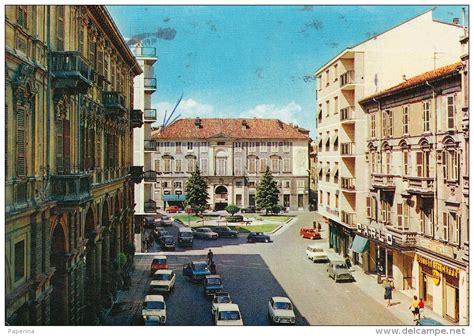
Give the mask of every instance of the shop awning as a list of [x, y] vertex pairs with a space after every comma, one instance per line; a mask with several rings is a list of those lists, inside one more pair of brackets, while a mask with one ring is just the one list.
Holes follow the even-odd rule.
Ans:
[[185, 201], [186, 197], [185, 195], [176, 195], [172, 194], [174, 195], [162, 195], [162, 200], [165, 201], [169, 202], [170, 201], [176, 202], [177, 201]]
[[369, 240], [363, 237], [356, 235], [354, 238], [352, 245], [351, 250], [357, 253], [362, 253], [368, 250], [369, 246]]

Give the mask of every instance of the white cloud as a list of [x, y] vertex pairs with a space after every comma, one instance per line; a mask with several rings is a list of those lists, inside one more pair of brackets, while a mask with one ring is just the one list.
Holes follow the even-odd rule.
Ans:
[[282, 106], [278, 106], [274, 104], [260, 104], [251, 109], [240, 114], [240, 117], [247, 118], [251, 118], [256, 117], [256, 118], [279, 119], [284, 122], [291, 123], [295, 123], [303, 108], [298, 104], [294, 102], [291, 102], [286, 105]]
[[[197, 117], [206, 118], [216, 117], [213, 105], [199, 103], [199, 102], [190, 98], [191, 99], [183, 99], [180, 103], [175, 112], [171, 120], [180, 115], [180, 118], [193, 118]], [[167, 118], [169, 117], [176, 103], [164, 102], [159, 102], [158, 104], [153, 104], [152, 108], [157, 109], [157, 122], [153, 126], [157, 126], [162, 124], [165, 113], [167, 110]]]

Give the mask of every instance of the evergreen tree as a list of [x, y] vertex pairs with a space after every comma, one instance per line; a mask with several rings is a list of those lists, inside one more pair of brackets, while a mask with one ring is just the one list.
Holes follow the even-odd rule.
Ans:
[[267, 215], [270, 210], [271, 211], [274, 206], [278, 205], [278, 197], [279, 191], [277, 187], [277, 182], [273, 178], [268, 166], [267, 166], [266, 170], [264, 174], [260, 180], [258, 187], [257, 186], [256, 201], [257, 207], [265, 209]]
[[192, 209], [195, 213], [197, 215], [205, 210], [209, 197], [207, 189], [208, 189], [207, 183], [203, 177], [202, 178], [198, 165], [195, 170], [191, 175], [191, 176], [186, 183], [185, 189], [186, 195], [186, 204], [192, 207]]

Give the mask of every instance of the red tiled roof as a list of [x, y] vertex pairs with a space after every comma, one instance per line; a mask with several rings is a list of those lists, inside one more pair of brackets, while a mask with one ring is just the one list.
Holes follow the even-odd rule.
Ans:
[[430, 80], [444, 76], [457, 71], [462, 65], [461, 61], [453, 64], [438, 68], [424, 73], [408, 79], [395, 86], [392, 87], [385, 90], [364, 98], [360, 101], [362, 102], [366, 101], [370, 99], [388, 95], [404, 89], [418, 85]]
[[255, 118], [245, 119], [236, 119], [210, 118], [208, 119], [199, 119], [201, 126], [199, 129], [195, 124], [198, 119], [182, 119], [178, 120], [164, 129], [152, 132], [152, 139], [205, 139], [220, 136], [241, 139], [293, 139], [310, 140], [308, 130], [284, 123], [277, 119], [259, 119]]

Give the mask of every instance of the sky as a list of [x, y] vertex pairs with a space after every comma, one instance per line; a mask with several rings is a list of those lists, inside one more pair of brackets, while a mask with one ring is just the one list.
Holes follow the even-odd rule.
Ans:
[[[310, 130], [313, 139], [315, 135], [315, 113], [316, 105], [314, 72], [346, 47], [350, 47], [428, 10], [434, 6], [176, 6], [106, 6], [125, 39], [142, 38], [144, 46], [156, 47], [158, 60], [153, 66], [159, 87], [152, 97], [152, 107], [158, 110], [157, 126], [162, 124], [165, 111], [170, 112], [182, 93], [183, 98], [176, 112], [183, 118], [205, 117], [277, 118], [285, 122], [291, 122]], [[462, 19], [462, 6], [438, 6], [433, 13], [434, 19], [450, 22], [456, 17]]]

